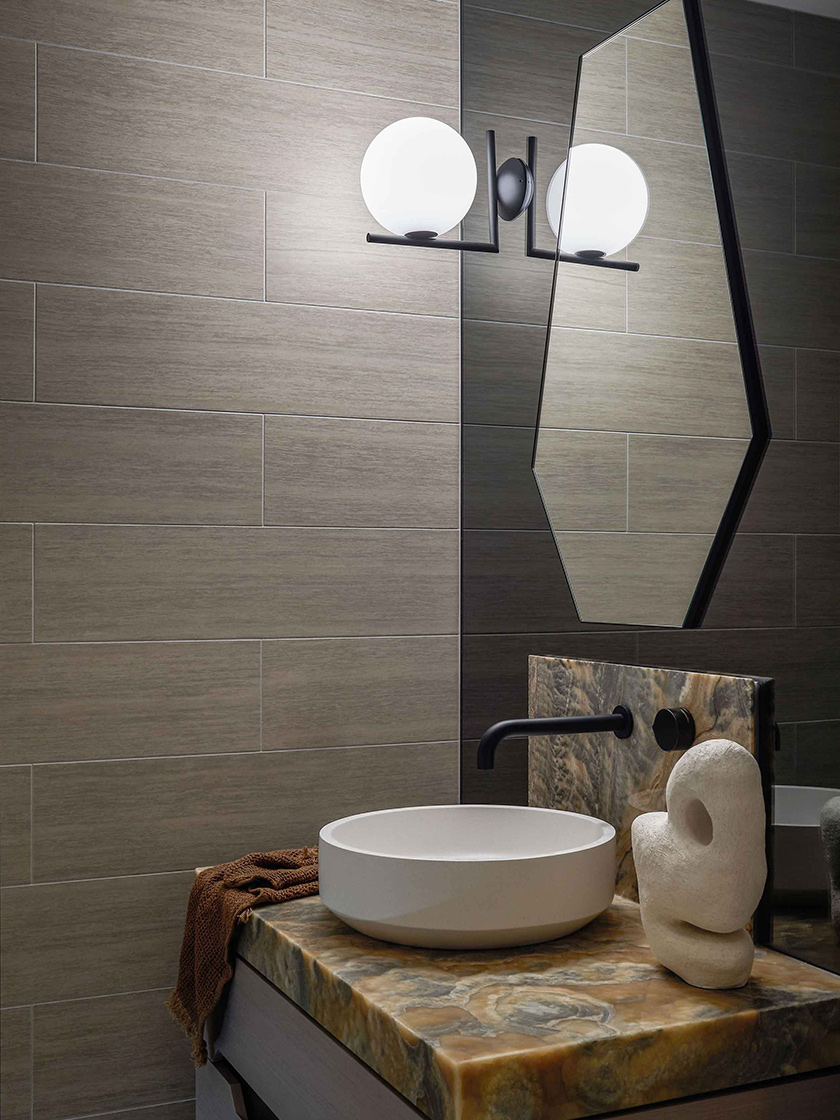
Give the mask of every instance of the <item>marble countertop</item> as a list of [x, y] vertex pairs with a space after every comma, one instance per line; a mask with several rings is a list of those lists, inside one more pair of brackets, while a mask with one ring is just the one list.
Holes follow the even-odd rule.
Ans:
[[255, 910], [240, 936], [237, 953], [432, 1120], [566, 1120], [840, 1065], [840, 977], [770, 950], [758, 949], [751, 982], [739, 991], [706, 991], [689, 987], [656, 963], [647, 946], [636, 903], [618, 898], [602, 917], [568, 938], [520, 949], [468, 952], [411, 949], [374, 940], [345, 927], [315, 896]]

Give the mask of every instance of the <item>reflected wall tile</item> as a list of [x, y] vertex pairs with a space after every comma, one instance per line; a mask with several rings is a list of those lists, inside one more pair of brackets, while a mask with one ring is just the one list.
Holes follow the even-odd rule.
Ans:
[[450, 741], [458, 737], [458, 637], [454, 635], [439, 637], [378, 638], [269, 641], [263, 642], [263, 746], [265, 750], [304, 749], [382, 743]]
[[[49, 1002], [164, 987], [176, 983], [187, 902], [195, 873], [187, 871], [163, 875], [142, 875], [10, 888], [3, 891], [3, 1003], [10, 1004]], [[43, 921], [44, 914], [60, 915], [60, 921]]]
[[[640, 271], [628, 277], [628, 330], [635, 333], [708, 340], [735, 341], [735, 331], [722, 252], [719, 247], [654, 240], [642, 237], [633, 242], [632, 255], [640, 263]], [[759, 342], [773, 342], [777, 340], [759, 335]], [[752, 254], [763, 258], [767, 254]]]
[[463, 629], [465, 633], [544, 632], [548, 623], [554, 631], [576, 630], [580, 625], [551, 532], [521, 531], [486, 531], [468, 530], [463, 533], [462, 546], [463, 581]]
[[462, 437], [463, 473], [463, 527], [469, 529], [547, 529], [546, 518], [531, 468], [531, 460], [534, 448], [534, 429], [504, 426], [480, 426], [464, 424]]
[[742, 629], [678, 631], [644, 631], [639, 635], [640, 663], [705, 672], [742, 674], [773, 677], [776, 681], [776, 718], [781, 721], [833, 719], [836, 715], [836, 682], [840, 673], [840, 629], [827, 627], [791, 629]]
[[[799, 254], [836, 258], [840, 257], [840, 209], [837, 204], [840, 193], [840, 167], [821, 167], [813, 164], [799, 163], [796, 167], [796, 249]], [[840, 148], [834, 160], [840, 164]]]
[[4, 701], [0, 711], [0, 756], [3, 762], [44, 762], [154, 755], [196, 754], [256, 750], [260, 747], [260, 654], [258, 642], [220, 642], [114, 643], [38, 645], [0, 646], [0, 676]]
[[352, 5], [338, 6], [326, 0], [315, 0], [305, 5], [290, 5], [284, 0], [268, 0], [266, 11], [266, 56], [267, 76], [285, 81], [308, 83], [442, 105], [457, 105], [459, 76], [458, 41], [459, 14], [457, 5], [423, 0], [410, 0], [399, 5], [383, 4], [376, 0], [353, 0]]
[[28, 1007], [0, 1010], [0, 1106], [4, 1120], [31, 1120], [31, 1075], [32, 1057], [31, 1038], [32, 1009]]
[[773, 440], [770, 444], [761, 466], [741, 524], [744, 532], [775, 533], [819, 533], [840, 531], [840, 445]]
[[579, 56], [603, 40], [604, 36], [599, 32], [467, 6], [462, 15], [462, 79], [465, 103], [470, 109], [521, 118], [570, 124]]
[[840, 75], [840, 24], [837, 19], [825, 17], [798, 11], [794, 13], [795, 33], [795, 65], [802, 70], [818, 71]]
[[377, 527], [375, 526], [457, 528], [459, 520], [459, 432], [456, 424], [410, 423], [379, 420], [351, 420], [305, 417], [268, 417], [265, 423], [265, 522], [273, 524]]
[[0, 400], [31, 400], [33, 396], [34, 340], [34, 285], [27, 283], [0, 282]]
[[738, 439], [711, 439], [690, 437], [631, 435], [629, 440], [628, 497], [628, 528], [633, 531], [698, 533], [716, 531], [742, 464], [749, 441]]
[[836, 297], [840, 291], [840, 260], [828, 260], [746, 250], [743, 257], [758, 343], [840, 350], [840, 300]]
[[796, 541], [796, 566], [797, 624], [801, 626], [823, 626], [840, 624], [840, 534], [828, 535], [799, 535]]
[[33, 529], [31, 525], [0, 525], [0, 642], [29, 642], [32, 636], [32, 539]]
[[[79, 1115], [89, 1110], [103, 1112], [186, 1098], [193, 1094], [194, 1074], [185, 1044], [177, 1045], [179, 1029], [166, 1009], [166, 989], [100, 998], [38, 1005], [34, 1010], [34, 1120], [53, 1120], [58, 1117]], [[131, 1060], [135, 1054], [143, 1054], [143, 1061]]]
[[635, 135], [685, 144], [704, 145], [704, 136], [690, 52], [685, 48], [668, 46], [629, 38], [627, 59], [628, 73], [628, 131]]
[[533, 430], [537, 415], [545, 347], [545, 327], [465, 320], [462, 325], [462, 360], [464, 373], [462, 391], [463, 423], [469, 424], [522, 426]]
[[619, 432], [559, 430], [541, 425], [535, 460], [535, 472], [549, 521], [555, 532], [581, 530], [623, 531], [627, 526], [627, 487], [628, 483], [627, 436]]
[[627, 84], [626, 47], [624, 38], [617, 38], [587, 52], [583, 58], [577, 95], [575, 127], [595, 129], [611, 132], [627, 132]]
[[0, 517], [8, 521], [75, 522], [259, 524], [262, 517], [262, 418], [218, 413], [158, 411], [54, 406], [41, 404], [1, 404], [0, 409], [0, 474], [9, 483], [0, 500]]
[[0, 39], [0, 104], [3, 108], [0, 117], [0, 158], [31, 160], [35, 158], [35, 99], [36, 45], [31, 42], [23, 42], [10, 39]]
[[60, 3], [55, 0], [5, 0], [0, 21], [0, 34], [120, 54], [155, 58], [183, 64], [262, 75], [264, 59], [264, 0], [228, 0], [222, 5], [208, 5], [205, 0], [182, 0], [174, 7], [168, 4], [162, 7], [156, 0], [135, 0], [130, 4], [115, 5], [111, 0], [86, 0], [82, 3]]
[[840, 788], [840, 719], [821, 722], [801, 722], [797, 726], [796, 769], [796, 784], [834, 788]]
[[814, 350], [797, 350], [796, 355], [796, 434], [798, 439], [836, 441], [840, 440], [840, 353]]
[[479, 738], [490, 725], [503, 719], [528, 717], [528, 658], [530, 654], [590, 658], [596, 660], [632, 663], [636, 661], [636, 635], [618, 631], [596, 633], [505, 633], [481, 635], [464, 634], [462, 649], [462, 669], [464, 686], [462, 708], [462, 734], [465, 739]]
[[0, 766], [0, 838], [0, 884], [5, 885], [29, 882], [31, 873], [31, 766]]
[[154, 407], [437, 420], [458, 419], [458, 320], [226, 300], [41, 286], [38, 295], [38, 395], [40, 400]]

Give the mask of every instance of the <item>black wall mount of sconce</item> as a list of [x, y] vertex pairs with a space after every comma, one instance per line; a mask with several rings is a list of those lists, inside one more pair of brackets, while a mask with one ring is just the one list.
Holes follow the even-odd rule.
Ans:
[[403, 236], [367, 233], [366, 239], [368, 243], [432, 248], [498, 254], [500, 250], [498, 217], [508, 222], [513, 221], [527, 211], [526, 256], [542, 259], [633, 272], [639, 271], [639, 263], [607, 259], [598, 251], [584, 251], [574, 254], [536, 248], [536, 179], [537, 137], [529, 136], [527, 140], [527, 162], [512, 156], [497, 169], [495, 135], [494, 130], [486, 130], [486, 154], [488, 205], [488, 241], [482, 242], [441, 238], [429, 231], [416, 231]]

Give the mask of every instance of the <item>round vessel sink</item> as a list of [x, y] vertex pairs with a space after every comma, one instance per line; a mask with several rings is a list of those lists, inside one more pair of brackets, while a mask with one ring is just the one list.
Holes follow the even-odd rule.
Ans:
[[413, 806], [350, 816], [327, 824], [320, 832], [319, 882], [322, 901], [337, 917], [363, 933], [389, 941], [420, 947], [478, 949], [530, 944], [567, 935], [591, 921], [609, 906], [614, 893], [616, 866], [614, 827], [599, 819], [570, 812], [518, 806], [486, 805]]

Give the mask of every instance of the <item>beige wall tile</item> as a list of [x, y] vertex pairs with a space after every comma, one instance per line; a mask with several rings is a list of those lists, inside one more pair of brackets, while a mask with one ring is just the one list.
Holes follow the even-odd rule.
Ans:
[[81, 759], [259, 750], [260, 741], [260, 658], [258, 642], [193, 642], [67, 644], [0, 647], [0, 679], [4, 702], [0, 710], [0, 756], [3, 762], [45, 762]]
[[570, 124], [579, 56], [603, 40], [603, 34], [582, 28], [521, 18], [496, 11], [470, 7], [462, 20], [462, 69], [465, 100], [470, 109], [514, 117]]
[[770, 445], [761, 466], [741, 524], [742, 531], [765, 533], [819, 533], [840, 531], [840, 446], [836, 443], [815, 443], [773, 440]]
[[0, 881], [3, 885], [30, 882], [31, 780], [31, 766], [1, 766], [0, 771], [0, 834], [2, 838], [0, 845]]
[[712, 436], [744, 437], [750, 435], [743, 378], [737, 348], [730, 344], [605, 332], [554, 330], [540, 422], [551, 427]]
[[805, 440], [824, 440], [834, 442], [840, 440], [840, 353], [812, 350], [798, 350], [796, 354], [796, 437]]
[[799, 536], [796, 541], [796, 566], [797, 624], [803, 626], [840, 625], [840, 534], [831, 535]]
[[6, 277], [255, 298], [263, 298], [263, 196], [256, 192], [22, 163], [0, 163], [0, 244]]
[[683, 533], [716, 532], [740, 470], [749, 442], [741, 439], [704, 439], [691, 437], [631, 435], [629, 440], [628, 513], [630, 530], [642, 532], [679, 532]]
[[605, 131], [626, 132], [627, 115], [626, 52], [625, 38], [621, 37], [609, 41], [588, 51], [582, 59], [575, 114], [575, 127], [597, 129]]
[[262, 0], [227, 0], [223, 5], [207, 4], [205, 0], [180, 0], [175, 7], [167, 0], [134, 0], [128, 4], [115, 4], [110, 0], [5, 0], [0, 21], [0, 33], [25, 38], [129, 55], [157, 58], [183, 64], [262, 74], [264, 59], [263, 21], [264, 11]]
[[0, 642], [29, 642], [32, 632], [32, 527], [28, 525], [0, 525]]
[[[188, 898], [194, 875], [192, 871], [163, 875], [133, 875], [126, 877], [3, 889], [3, 959], [2, 998], [5, 1005], [48, 1002], [173, 986], [177, 978], [179, 956]], [[60, 916], [60, 920], [44, 921], [44, 915]]]
[[628, 39], [628, 131], [636, 135], [685, 144], [705, 145], [704, 136], [696, 85], [690, 53], [687, 48], [664, 45], [660, 43]]
[[832, 350], [840, 350], [840, 302], [836, 297], [840, 284], [840, 260], [829, 260], [745, 250], [744, 261], [749, 294], [757, 338], [760, 343]]
[[0, 39], [0, 104], [3, 108], [0, 118], [0, 158], [31, 160], [35, 158], [35, 66], [36, 48], [34, 43], [16, 41], [9, 39]]
[[459, 95], [459, 22], [457, 5], [431, 0], [408, 0], [398, 5], [383, 4], [376, 0], [355, 0], [351, 5], [337, 6], [325, 0], [317, 0], [304, 6], [291, 6], [284, 0], [267, 0], [267, 76], [289, 81], [320, 85], [442, 105], [457, 106]]
[[454, 636], [434, 637], [289, 641], [263, 642], [263, 745], [266, 750], [329, 747], [369, 743], [432, 742], [458, 738], [458, 640]]
[[458, 420], [458, 319], [379, 314], [333, 309], [40, 286], [38, 316], [38, 389], [39, 399], [125, 405], [434, 420]]
[[5, 1009], [0, 1014], [0, 1104], [4, 1120], [31, 1120], [31, 1068], [32, 1060], [31, 1033], [32, 1011], [29, 1007]]
[[45, 526], [38, 528], [36, 544], [37, 638], [42, 641], [66, 640], [377, 635], [391, 633], [454, 633], [457, 626], [457, 533], [443, 530], [263, 529]]
[[0, 501], [0, 517], [7, 521], [160, 523], [259, 524], [262, 518], [262, 417], [254, 416], [23, 404], [0, 404], [0, 474], [8, 484]]
[[833, 719], [836, 715], [836, 681], [840, 672], [840, 628], [821, 627], [817, 628], [796, 628], [654, 632], [642, 632], [639, 636], [639, 663], [714, 673], [731, 673], [773, 677], [776, 681], [776, 718], [781, 721]]
[[141, 1106], [192, 1096], [194, 1073], [189, 1058], [188, 1047], [166, 1007], [167, 988], [152, 991], [37, 1006], [34, 1010], [34, 1118], [41, 1120]]
[[459, 520], [459, 430], [456, 424], [435, 424], [292, 417], [266, 417], [265, 432], [265, 523], [292, 525], [383, 526], [457, 528]]
[[559, 430], [541, 426], [537, 443], [534, 469], [550, 524], [555, 532], [567, 530], [586, 530], [621, 531], [627, 526], [627, 436], [622, 433], [589, 431]]
[[318, 830], [328, 821], [352, 813], [419, 803], [448, 803], [458, 799], [457, 746], [453, 742], [324, 750], [258, 752], [247, 754], [45, 766], [35, 769], [35, 869], [41, 881], [186, 869], [233, 859], [246, 852], [317, 843]]
[[0, 399], [31, 400], [33, 396], [34, 340], [34, 285], [25, 283], [0, 282]]
[[[722, 251], [719, 247], [654, 240], [642, 237], [633, 242], [630, 252], [640, 265], [640, 272], [628, 276], [628, 330], [635, 333], [710, 340], [735, 341], [735, 330]], [[759, 341], [767, 343], [776, 341], [759, 334]]]

